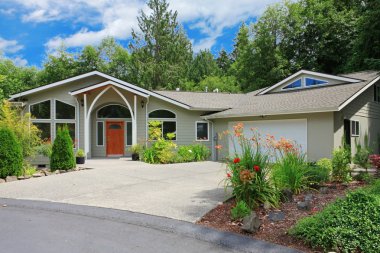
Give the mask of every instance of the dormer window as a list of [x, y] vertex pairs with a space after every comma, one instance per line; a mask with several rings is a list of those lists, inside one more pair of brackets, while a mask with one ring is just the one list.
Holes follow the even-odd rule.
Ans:
[[282, 89], [289, 89], [300, 88], [302, 87], [302, 83], [301, 79], [299, 79], [291, 83]]
[[305, 86], [307, 87], [321, 85], [328, 84], [328, 81], [320, 80], [312, 78], [305, 78]]
[[282, 90], [295, 89], [305, 88], [314, 87], [321, 85], [325, 85], [329, 84], [329, 82], [325, 80], [322, 80], [309, 77], [304, 77], [306, 78], [301, 78], [294, 81], [282, 88]]

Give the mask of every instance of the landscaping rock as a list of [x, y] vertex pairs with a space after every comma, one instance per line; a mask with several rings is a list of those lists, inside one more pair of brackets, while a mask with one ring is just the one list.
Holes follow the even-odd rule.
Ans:
[[261, 224], [261, 222], [257, 214], [253, 211], [251, 211], [251, 214], [243, 219], [243, 224], [241, 228], [244, 231], [249, 233], [253, 233], [257, 231], [259, 228]]
[[5, 182], [9, 182], [16, 181], [18, 180], [17, 177], [17, 176], [7, 176], [5, 180], [7, 181]]
[[29, 179], [32, 177], [29, 175], [25, 175], [27, 176], [19, 176], [17, 177], [19, 181], [20, 180], [24, 180]]
[[269, 212], [268, 216], [269, 220], [274, 221], [274, 222], [281, 221], [285, 219], [285, 213], [281, 211], [272, 211], [274, 212]]
[[304, 201], [307, 202], [312, 202], [313, 198], [313, 194], [308, 194], [306, 195], [305, 196]]
[[328, 190], [329, 192], [328, 187], [321, 187], [319, 191], [321, 194], [328, 194]]
[[269, 210], [272, 206], [271, 205], [267, 200], [263, 205], [263, 206], [265, 210]]
[[62, 174], [63, 173], [67, 173], [67, 171], [65, 170], [60, 170], [58, 171]]
[[281, 201], [284, 202], [293, 202], [293, 192], [289, 189], [285, 189], [281, 191]]
[[60, 174], [60, 172], [61, 171], [57, 170], [52, 173], [56, 174]]
[[44, 173], [38, 172], [36, 174], [35, 172], [32, 176], [35, 178], [41, 177], [45, 176]]
[[297, 208], [300, 210], [311, 210], [311, 202], [305, 201], [303, 202], [298, 202], [297, 204]]
[[0, 183], [5, 183], [6, 182], [5, 179], [0, 178]]

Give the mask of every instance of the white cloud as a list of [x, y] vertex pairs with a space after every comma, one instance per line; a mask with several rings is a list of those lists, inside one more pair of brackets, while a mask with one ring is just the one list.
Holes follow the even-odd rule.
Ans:
[[7, 53], [15, 53], [19, 51], [24, 48], [24, 46], [19, 44], [18, 41], [14, 40], [7, 40], [0, 37], [0, 52]]
[[9, 59], [13, 61], [16, 66], [26, 66], [28, 63], [28, 61], [20, 56], [15, 56], [17, 57], [9, 58]]
[[[77, 33], [70, 35], [59, 35], [51, 39], [46, 43], [46, 47], [51, 50], [64, 43], [68, 47], [78, 47], [89, 44], [96, 44], [103, 38], [107, 36], [112, 36], [118, 39], [126, 39], [130, 37], [132, 28], [137, 28], [137, 18], [139, 9], [146, 8], [145, 1], [141, 0], [115, 0], [111, 1], [107, 0], [73, 0], [69, 1], [57, 0], [14, 0], [11, 2], [16, 2], [24, 8], [23, 22], [48, 22], [56, 20], [68, 20], [72, 22], [88, 22], [100, 24], [101, 29], [96, 31], [91, 30], [87, 27], [82, 27]], [[249, 18], [260, 15], [268, 4], [281, 1], [279, 0], [216, 0], [212, 1], [196, 0], [168, 0], [170, 4], [170, 8], [178, 11], [178, 17], [180, 22], [189, 23], [191, 28], [199, 30], [204, 37], [195, 41], [194, 49], [197, 50], [212, 47], [220, 36], [222, 36], [224, 29], [234, 26]]]

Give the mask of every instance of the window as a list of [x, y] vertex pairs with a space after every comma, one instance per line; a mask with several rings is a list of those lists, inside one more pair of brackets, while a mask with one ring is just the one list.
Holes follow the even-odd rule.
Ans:
[[356, 137], [360, 135], [360, 130], [359, 121], [351, 121], [351, 136], [356, 136]]
[[305, 78], [305, 86], [308, 87], [312, 86], [321, 85], [328, 84], [328, 81], [320, 80], [312, 78]]
[[128, 145], [132, 145], [132, 122], [127, 122], [126, 125], [127, 128], [126, 133], [126, 144]]
[[376, 102], [380, 102], [380, 86], [376, 85], [374, 85], [374, 101]]
[[75, 130], [75, 123], [56, 123], [56, 134], [58, 131], [58, 129], [63, 128], [61, 127], [67, 126], [67, 127], [69, 131], [69, 133], [75, 147], [76, 140], [75, 135], [76, 137]]
[[56, 100], [56, 119], [75, 119], [75, 107], [73, 106], [60, 101]]
[[104, 146], [104, 122], [97, 122], [97, 146]]
[[98, 110], [97, 117], [100, 118], [131, 118], [131, 115], [129, 109], [123, 106], [119, 105], [108, 105]]
[[291, 83], [282, 89], [287, 89], [300, 88], [302, 85], [302, 83], [301, 79], [299, 79]]
[[176, 114], [170, 111], [166, 110], [156, 110], [154, 111], [149, 113], [149, 117], [150, 121], [157, 121], [161, 123], [161, 127], [160, 127], [162, 134], [163, 138], [168, 139], [167, 134], [170, 133], [175, 133], [175, 137], [171, 139], [175, 141], [177, 137], [176, 128]]
[[176, 115], [174, 113], [167, 110], [157, 110], [155, 111], [154, 111], [150, 113], [149, 114], [149, 118], [176, 118]]
[[207, 122], [196, 122], [196, 140], [199, 141], [208, 141], [209, 139], [209, 123]]
[[32, 116], [33, 117], [37, 119], [50, 119], [50, 104], [51, 106], [50, 100], [48, 100], [46, 101], [31, 105], [30, 108], [30, 112]]
[[49, 123], [32, 123], [41, 131], [40, 134], [40, 138], [44, 141], [51, 141], [51, 124]]

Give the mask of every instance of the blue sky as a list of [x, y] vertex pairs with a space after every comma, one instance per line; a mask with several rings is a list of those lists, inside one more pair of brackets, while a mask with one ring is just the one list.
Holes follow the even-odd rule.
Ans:
[[[0, 5], [0, 50], [4, 56], [13, 60], [17, 65], [32, 65], [41, 66], [47, 53], [52, 53], [55, 49], [63, 44], [70, 50], [74, 51], [79, 50], [85, 45], [96, 45], [106, 36], [115, 37], [120, 44], [127, 45], [132, 29], [137, 29], [137, 17], [140, 9], [149, 12], [144, 0], [72, 0], [68, 1], [62, 0], [1, 0]], [[279, 1], [273, 0], [169, 0], [170, 8], [178, 11], [178, 20], [184, 27], [191, 41], [196, 52], [202, 49], [210, 49], [215, 55], [222, 48], [231, 51], [233, 41], [241, 22], [255, 21], [265, 9], [267, 5]]]

